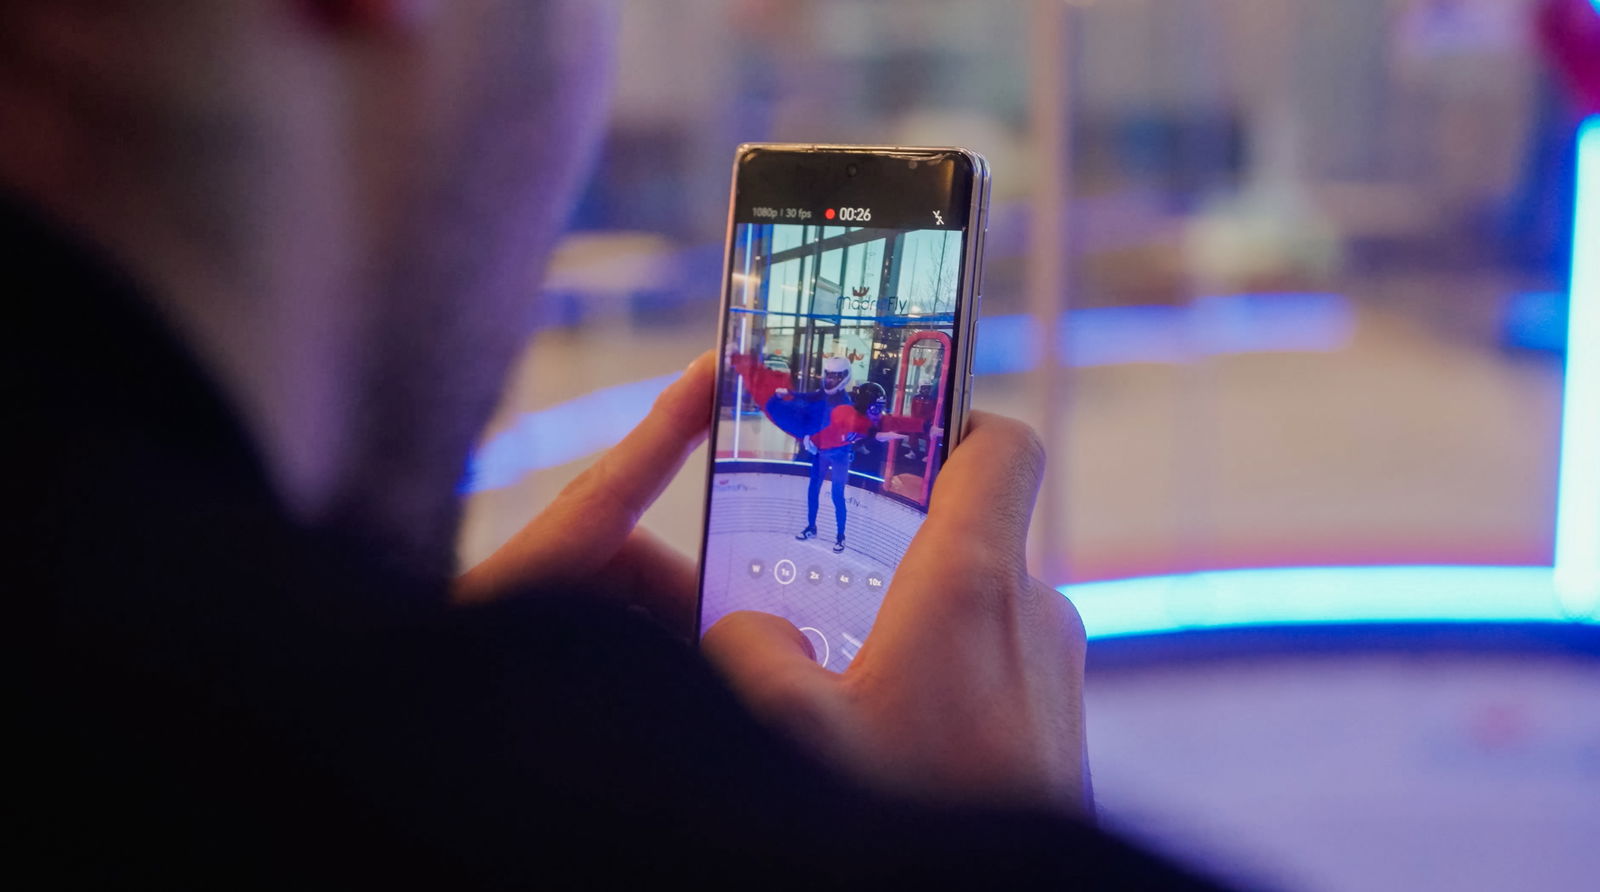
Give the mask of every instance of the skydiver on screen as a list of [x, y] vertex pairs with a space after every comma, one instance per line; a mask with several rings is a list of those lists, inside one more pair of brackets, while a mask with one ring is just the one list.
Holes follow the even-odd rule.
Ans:
[[811, 458], [812, 464], [807, 493], [807, 526], [795, 537], [803, 541], [817, 536], [816, 520], [819, 508], [820, 491], [824, 474], [830, 474], [832, 483], [832, 499], [836, 514], [837, 534], [833, 552], [843, 552], [845, 545], [846, 508], [845, 488], [854, 451], [854, 441], [859, 438], [854, 422], [858, 416], [848, 389], [851, 373], [848, 359], [832, 355], [823, 360], [822, 390], [787, 394], [786, 400], [806, 407], [822, 406], [826, 423], [815, 432], [801, 436], [802, 446]]
[[[755, 354], [732, 354], [729, 361], [751, 389], [752, 396], [772, 422], [799, 441], [812, 463], [807, 494], [807, 524], [795, 539], [806, 540], [816, 537], [821, 485], [825, 474], [831, 478], [831, 495], [835, 510], [837, 532], [833, 552], [844, 551], [847, 514], [845, 489], [856, 444], [868, 434], [876, 433], [887, 398], [881, 386], [870, 382], [848, 390], [851, 377], [850, 363], [844, 357], [832, 356], [823, 359], [822, 389], [799, 393], [790, 390], [788, 373], [764, 367]], [[896, 435], [877, 433], [877, 439], [884, 440]]]

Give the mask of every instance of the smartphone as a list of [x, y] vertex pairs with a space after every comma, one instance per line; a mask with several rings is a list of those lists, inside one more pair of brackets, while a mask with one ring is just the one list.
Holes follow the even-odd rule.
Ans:
[[845, 670], [866, 640], [885, 592], [923, 519], [938, 472], [961, 439], [971, 387], [972, 348], [979, 305], [989, 180], [987, 161], [966, 149], [811, 145], [749, 144], [739, 147], [735, 160], [718, 340], [719, 357], [700, 567], [699, 633], [733, 611], [754, 610], [785, 616], [807, 636], [819, 663], [830, 670]]

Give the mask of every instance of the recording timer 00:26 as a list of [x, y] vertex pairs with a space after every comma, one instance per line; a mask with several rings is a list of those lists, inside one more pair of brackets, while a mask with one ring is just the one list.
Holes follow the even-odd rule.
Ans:
[[824, 218], [831, 220], [837, 218], [844, 222], [870, 222], [872, 218], [871, 208], [855, 208], [841, 207], [836, 210], [831, 208], [824, 211]]

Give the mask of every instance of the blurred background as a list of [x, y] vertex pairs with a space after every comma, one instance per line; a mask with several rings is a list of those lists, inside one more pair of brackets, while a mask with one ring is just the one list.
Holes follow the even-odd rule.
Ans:
[[[1600, 8], [1582, 0], [868, 0], [625, 0], [611, 122], [593, 178], [552, 267], [529, 289], [544, 315], [469, 474], [462, 562], [483, 558], [642, 416], [656, 392], [714, 339], [733, 146], [746, 140], [965, 146], [987, 155], [995, 170], [974, 405], [1030, 420], [1047, 438], [1053, 467], [1035, 519], [1034, 570], [1077, 601], [1091, 633], [1090, 736], [1099, 797], [1109, 824], [1247, 883], [1308, 889], [1581, 888], [1600, 876], [1600, 681], [1594, 634], [1600, 592], [1554, 586], [1559, 491], [1575, 474], [1573, 432], [1594, 425], [1600, 402], [1566, 400], [1569, 472], [1560, 473], [1570, 302], [1579, 345], [1572, 252], [1600, 257], [1600, 231], [1574, 246], [1574, 213], [1600, 201], [1600, 168], [1580, 202], [1577, 137], [1593, 96], [1582, 77], [1600, 60]], [[698, 455], [643, 522], [687, 553], [698, 549], [704, 466]], [[1596, 541], [1565, 550], [1563, 561], [1600, 561]]]

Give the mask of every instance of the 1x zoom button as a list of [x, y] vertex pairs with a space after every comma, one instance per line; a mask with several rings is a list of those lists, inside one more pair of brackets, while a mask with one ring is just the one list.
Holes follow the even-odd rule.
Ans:
[[797, 575], [797, 570], [795, 565], [790, 559], [782, 559], [773, 564], [773, 574], [776, 581], [783, 585], [787, 585], [793, 582]]

